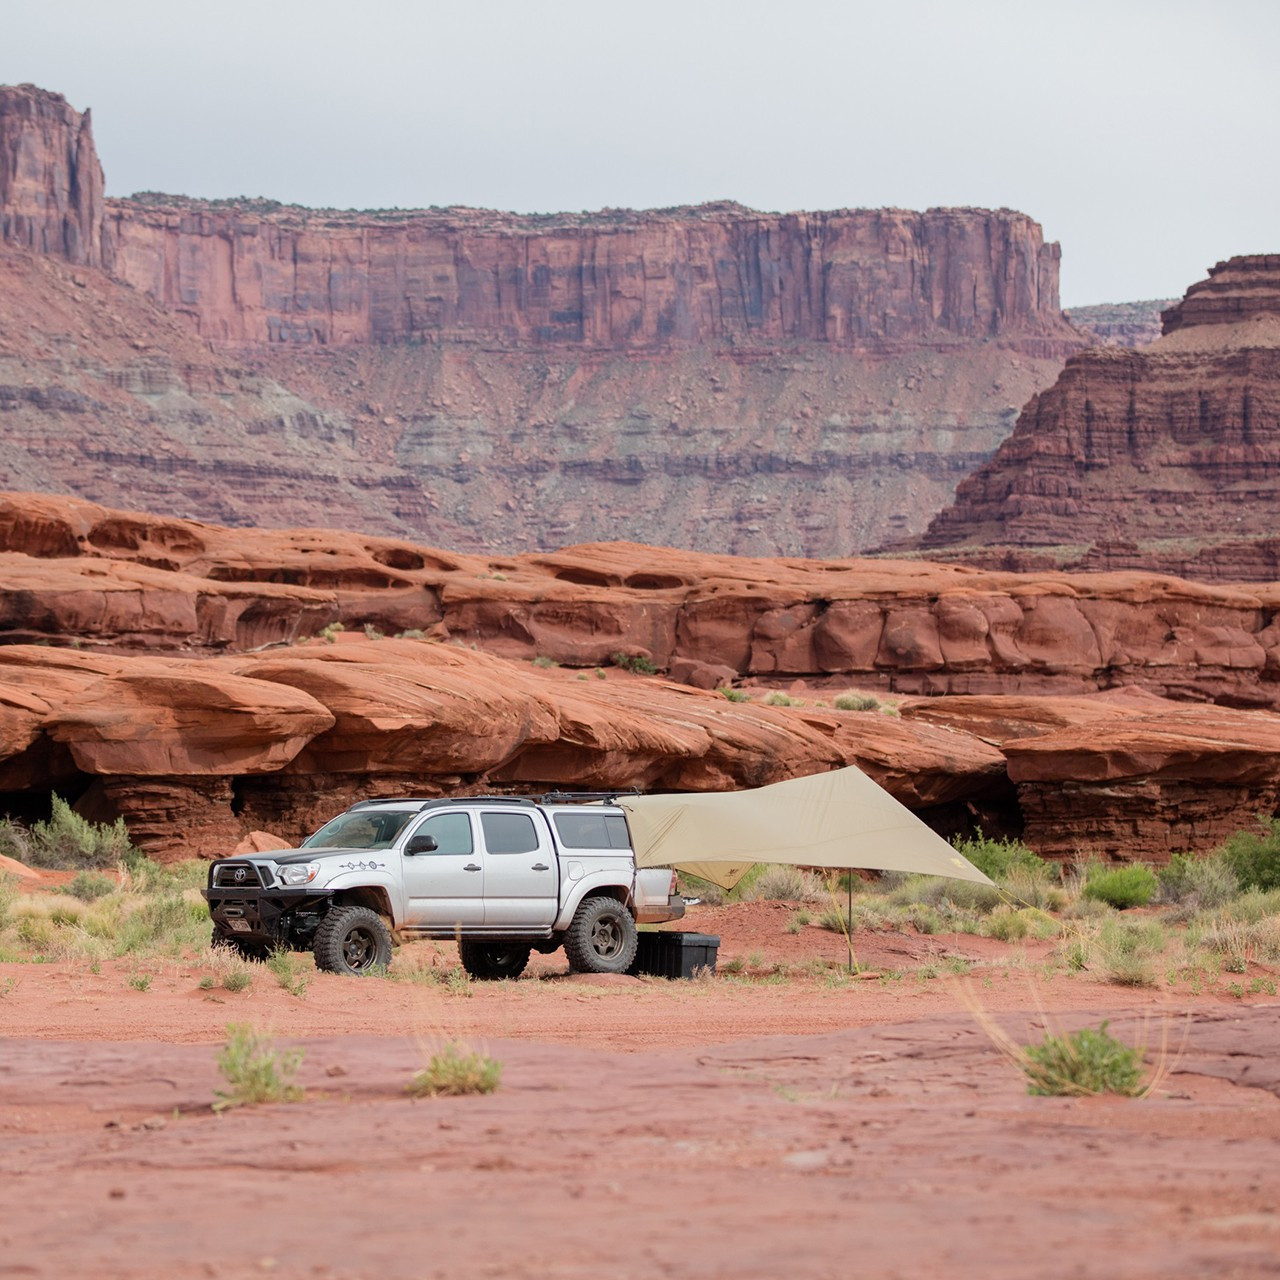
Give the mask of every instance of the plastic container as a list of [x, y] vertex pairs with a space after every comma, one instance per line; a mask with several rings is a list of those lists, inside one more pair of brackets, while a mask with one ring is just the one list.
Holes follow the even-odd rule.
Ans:
[[691, 979], [702, 969], [715, 974], [720, 937], [712, 935], [669, 931], [640, 932], [636, 957], [629, 971], [673, 979]]

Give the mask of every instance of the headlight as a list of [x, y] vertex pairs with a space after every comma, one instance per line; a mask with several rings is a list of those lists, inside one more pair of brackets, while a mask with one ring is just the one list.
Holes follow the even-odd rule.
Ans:
[[320, 866], [319, 862], [310, 862], [306, 864], [286, 865], [280, 869], [280, 880], [282, 884], [291, 886], [307, 884], [313, 880], [318, 873]]

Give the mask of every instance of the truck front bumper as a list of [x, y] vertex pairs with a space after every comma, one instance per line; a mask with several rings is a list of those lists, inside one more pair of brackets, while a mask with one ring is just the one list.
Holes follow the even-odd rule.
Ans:
[[331, 895], [326, 889], [264, 890], [256, 887], [240, 888], [217, 887], [201, 890], [207, 902], [215, 929], [221, 936], [272, 945], [287, 943], [288, 939], [287, 919], [297, 912], [318, 914], [323, 900]]

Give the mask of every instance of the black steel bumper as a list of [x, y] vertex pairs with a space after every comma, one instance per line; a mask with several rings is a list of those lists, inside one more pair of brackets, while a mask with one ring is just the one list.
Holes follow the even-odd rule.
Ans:
[[287, 928], [283, 920], [292, 913], [314, 911], [321, 905], [321, 900], [332, 895], [327, 889], [304, 889], [264, 890], [260, 888], [229, 888], [218, 887], [202, 889], [202, 895], [208, 903], [212, 921], [219, 934], [250, 942], [283, 943], [287, 941]]

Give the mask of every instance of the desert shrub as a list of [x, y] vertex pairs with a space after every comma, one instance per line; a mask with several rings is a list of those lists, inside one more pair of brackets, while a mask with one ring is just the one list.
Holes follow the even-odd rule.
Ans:
[[52, 798], [52, 811], [49, 821], [36, 822], [30, 829], [26, 862], [35, 867], [58, 869], [100, 868], [113, 865], [134, 852], [122, 818], [109, 825], [91, 823], [79, 815], [63, 800], [55, 794]]
[[540, 669], [554, 669], [559, 667], [559, 663], [545, 655], [537, 655], [531, 661], [531, 665]]
[[93, 902], [117, 890], [116, 882], [112, 877], [92, 872], [80, 872], [64, 888], [64, 892], [85, 902]]
[[298, 1101], [304, 1096], [303, 1089], [291, 1082], [303, 1060], [303, 1050], [295, 1049], [282, 1054], [270, 1041], [246, 1024], [230, 1024], [227, 1029], [228, 1038], [217, 1058], [217, 1067], [228, 1085], [228, 1089], [215, 1091], [214, 1110], [260, 1103]]
[[658, 668], [646, 655], [629, 655], [620, 651], [611, 655], [611, 661], [613, 665], [638, 674], [652, 675], [657, 673]]
[[1026, 938], [1031, 930], [1029, 922], [1022, 913], [1007, 906], [998, 907], [988, 918], [983, 929], [985, 935], [1000, 941], [1017, 941]]
[[8, 857], [27, 864], [30, 848], [30, 836], [25, 828], [6, 817], [0, 820], [0, 856]]
[[1123, 920], [1114, 917], [1104, 921], [1093, 943], [1093, 956], [1104, 978], [1119, 985], [1136, 986], [1154, 986], [1157, 978], [1156, 958], [1167, 948], [1167, 935], [1162, 925], [1156, 920]]
[[345, 631], [345, 625], [339, 621], [333, 621], [321, 630], [320, 635], [326, 642], [332, 644], [336, 642], [337, 635]]
[[747, 892], [752, 899], [796, 901], [815, 901], [825, 896], [825, 889], [821, 881], [813, 874], [795, 866], [776, 864], [770, 864], [763, 867], [759, 875], [755, 877]]
[[949, 906], [958, 910], [986, 914], [1000, 903], [1000, 890], [992, 886], [928, 875], [911, 875], [904, 878], [886, 893], [885, 897], [894, 904], [906, 906], [917, 904], [944, 908]]
[[1011, 899], [1024, 907], [1058, 911], [1062, 910], [1070, 903], [1070, 896], [1066, 889], [1053, 882], [1054, 868], [1042, 863], [1036, 869], [1017, 865], [1000, 880], [1001, 891]]
[[1085, 1028], [1065, 1035], [1047, 1035], [1041, 1043], [1024, 1049], [1023, 1068], [1028, 1080], [1028, 1092], [1039, 1096], [1086, 1095], [1105, 1093], [1134, 1096], [1141, 1092], [1141, 1055], [1109, 1034], [1105, 1021], [1098, 1029]]
[[380, 640], [384, 637], [385, 633], [371, 623], [365, 623], [363, 627], [363, 632], [367, 639], [374, 640]]
[[1202, 857], [1189, 853], [1174, 854], [1166, 866], [1157, 871], [1161, 899], [1166, 902], [1186, 905], [1191, 910], [1210, 909], [1221, 905], [1237, 895], [1242, 887], [1234, 869], [1221, 849]]
[[276, 978], [279, 985], [291, 995], [300, 998], [306, 991], [309, 979], [305, 972], [305, 963], [300, 956], [286, 950], [276, 949], [267, 957], [266, 966]]
[[1160, 885], [1154, 872], [1144, 865], [1135, 864], [1111, 868], [1089, 868], [1083, 891], [1083, 896], [1107, 903], [1119, 910], [1148, 905]]
[[425, 633], [422, 629], [414, 628], [410, 628], [398, 632], [396, 638], [401, 639], [425, 639]]
[[872, 711], [878, 709], [880, 705], [879, 699], [872, 695], [860, 694], [841, 694], [834, 699], [833, 705], [836, 709], [844, 711]]
[[1280, 888], [1280, 819], [1258, 816], [1262, 834], [1245, 831], [1236, 832], [1222, 847], [1221, 855], [1234, 874], [1241, 887], [1268, 890]]
[[731, 702], [738, 703], [748, 701], [750, 696], [747, 691], [725, 686], [716, 689], [720, 695]]
[[975, 837], [958, 841], [955, 846], [958, 852], [993, 881], [1002, 881], [1017, 867], [1031, 872], [1052, 875], [1052, 869], [1021, 841], [1005, 838], [998, 840], [985, 836], [980, 829]]
[[455, 1041], [449, 1041], [438, 1051], [431, 1056], [426, 1066], [415, 1074], [406, 1088], [413, 1097], [434, 1096], [457, 1096], [492, 1093], [499, 1087], [502, 1071], [501, 1063]]

